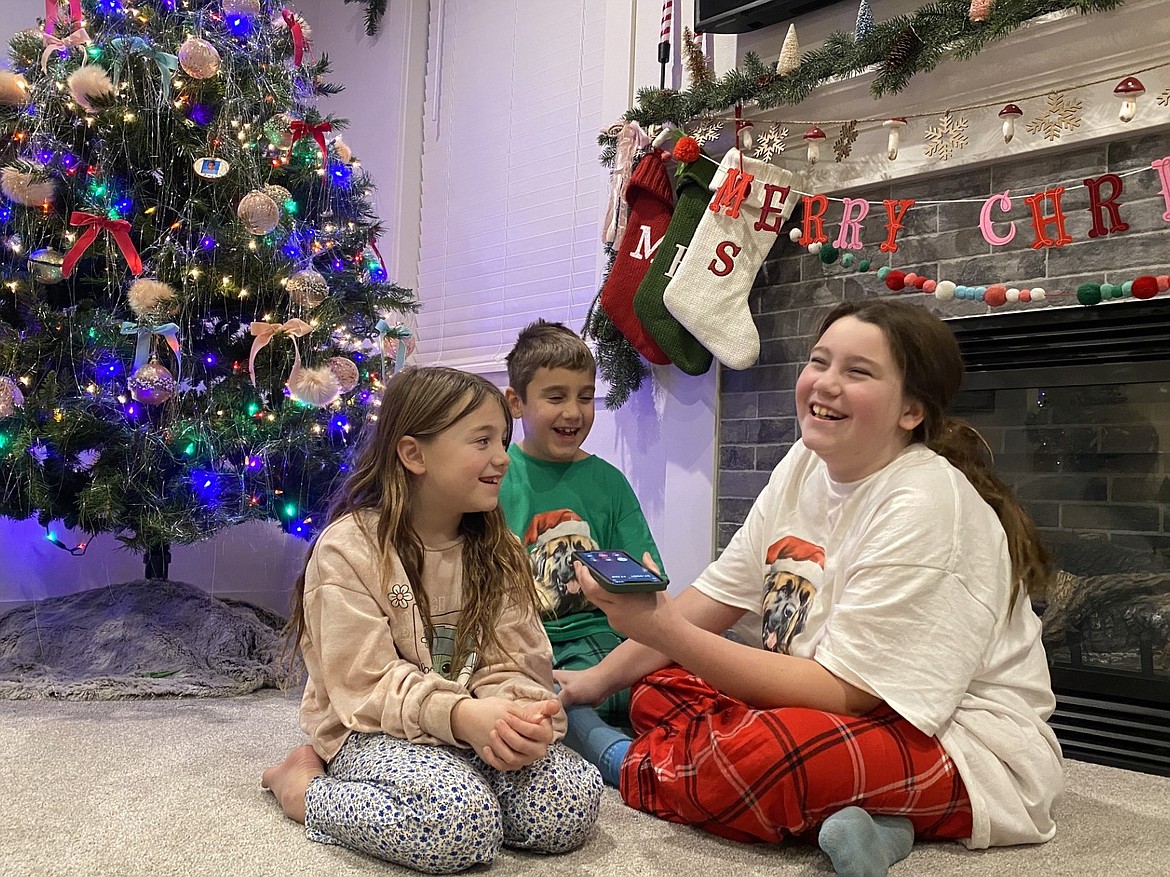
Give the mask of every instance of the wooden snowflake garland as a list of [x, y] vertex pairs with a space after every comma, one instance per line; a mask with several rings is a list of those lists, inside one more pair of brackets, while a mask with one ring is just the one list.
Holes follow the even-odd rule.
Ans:
[[786, 140], [790, 130], [786, 127], [781, 127], [779, 123], [773, 123], [766, 131], [757, 138], [753, 153], [755, 157], [768, 162], [775, 156], [784, 152], [786, 148]]
[[716, 119], [698, 119], [694, 129], [689, 133], [700, 143], [710, 143], [717, 139], [723, 127], [723, 121]]
[[1040, 133], [1047, 140], [1058, 140], [1064, 130], [1071, 131], [1079, 127], [1082, 121], [1079, 115], [1083, 105], [1080, 99], [1067, 100], [1064, 94], [1059, 92], [1053, 92], [1047, 95], [1047, 110], [1027, 125], [1027, 132], [1033, 134]]
[[945, 161], [949, 160], [953, 154], [966, 146], [969, 141], [964, 132], [968, 125], [968, 119], [961, 117], [953, 117], [948, 111], [940, 119], [937, 127], [928, 127], [925, 131], [925, 140], [929, 144], [923, 153], [928, 157], [937, 156], [940, 160]]
[[1163, 106], [1170, 106], [1170, 87], [1167, 87], [1161, 94], [1157, 100], [1158, 105]]
[[850, 156], [853, 143], [856, 141], [858, 135], [857, 130], [857, 120], [849, 122], [842, 126], [839, 136], [834, 144], [835, 161], [839, 163]]

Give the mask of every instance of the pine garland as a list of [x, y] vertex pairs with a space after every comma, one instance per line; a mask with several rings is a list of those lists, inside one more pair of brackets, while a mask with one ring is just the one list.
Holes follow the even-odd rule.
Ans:
[[[877, 66], [878, 70], [870, 87], [875, 99], [902, 91], [913, 76], [933, 70], [947, 55], [967, 60], [1035, 17], [1072, 9], [1084, 14], [1112, 11], [1122, 6], [1126, 0], [999, 0], [992, 7], [987, 21], [972, 22], [969, 17], [970, 0], [938, 0], [913, 12], [878, 23], [859, 40], [854, 33], [834, 32], [820, 48], [801, 53], [799, 69], [791, 76], [777, 77], [775, 64], [764, 64], [755, 53], [747, 53], [740, 69], [731, 70], [715, 81], [694, 85], [682, 92], [649, 88], [638, 91], [637, 104], [622, 117], [644, 126], [668, 123], [681, 126], [698, 117], [718, 115], [739, 104], [753, 103], [761, 110], [802, 103], [816, 87], [833, 78], [852, 76]], [[919, 46], [909, 46], [904, 61], [889, 63], [900, 39], [907, 44], [906, 32], [913, 34]]]

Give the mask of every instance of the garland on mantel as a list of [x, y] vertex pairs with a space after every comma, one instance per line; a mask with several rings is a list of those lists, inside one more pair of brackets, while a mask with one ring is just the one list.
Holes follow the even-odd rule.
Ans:
[[[860, 39], [855, 33], [835, 32], [828, 37], [821, 48], [800, 53], [798, 69], [784, 76], [777, 71], [777, 62], [763, 63], [755, 53], [745, 54], [742, 69], [734, 69], [720, 77], [694, 83], [685, 91], [647, 87], [638, 91], [638, 104], [626, 112], [622, 120], [638, 122], [643, 128], [668, 123], [681, 126], [693, 119], [719, 114], [739, 105], [753, 104], [760, 110], [802, 103], [815, 88], [831, 80], [854, 76], [875, 67], [876, 74], [870, 88], [875, 99], [902, 91], [916, 74], [930, 72], [946, 57], [967, 60], [1037, 16], [1070, 10], [1085, 14], [1116, 10], [1126, 0], [996, 0], [984, 21], [970, 20], [970, 0], [943, 0], [920, 7], [915, 12], [878, 23]], [[616, 134], [612, 129], [599, 136], [602, 164], [610, 167], [616, 153]]]

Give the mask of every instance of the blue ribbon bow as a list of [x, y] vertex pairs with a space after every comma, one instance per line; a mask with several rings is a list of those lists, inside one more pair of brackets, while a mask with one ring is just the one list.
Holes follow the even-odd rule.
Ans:
[[152, 335], [158, 335], [163, 336], [174, 353], [177, 364], [175, 379], [177, 383], [181, 378], [182, 359], [179, 338], [179, 327], [173, 323], [169, 323], [153, 326], [124, 321], [121, 325], [120, 332], [124, 335], [137, 335], [134, 364], [132, 373], [135, 372], [149, 361]]
[[111, 45], [118, 54], [113, 60], [111, 66], [111, 75], [115, 90], [119, 85], [124, 56], [131, 52], [139, 53], [156, 64], [160, 73], [162, 98], [165, 103], [170, 101], [172, 76], [178, 68], [177, 56], [163, 51], [153, 46], [142, 37], [136, 36], [132, 38], [117, 37], [111, 41]]

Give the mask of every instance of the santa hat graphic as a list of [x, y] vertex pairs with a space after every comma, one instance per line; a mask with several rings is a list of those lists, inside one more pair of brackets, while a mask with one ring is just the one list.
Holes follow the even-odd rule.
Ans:
[[805, 562], [812, 562], [822, 569], [824, 568], [825, 556], [823, 548], [794, 536], [789, 535], [782, 538], [770, 546], [766, 554], [766, 564], [771, 565], [780, 560], [791, 560]]
[[535, 547], [559, 536], [576, 535], [591, 539], [591, 532], [588, 524], [569, 508], [544, 512], [534, 516], [524, 536], [524, 545], [530, 552]]

